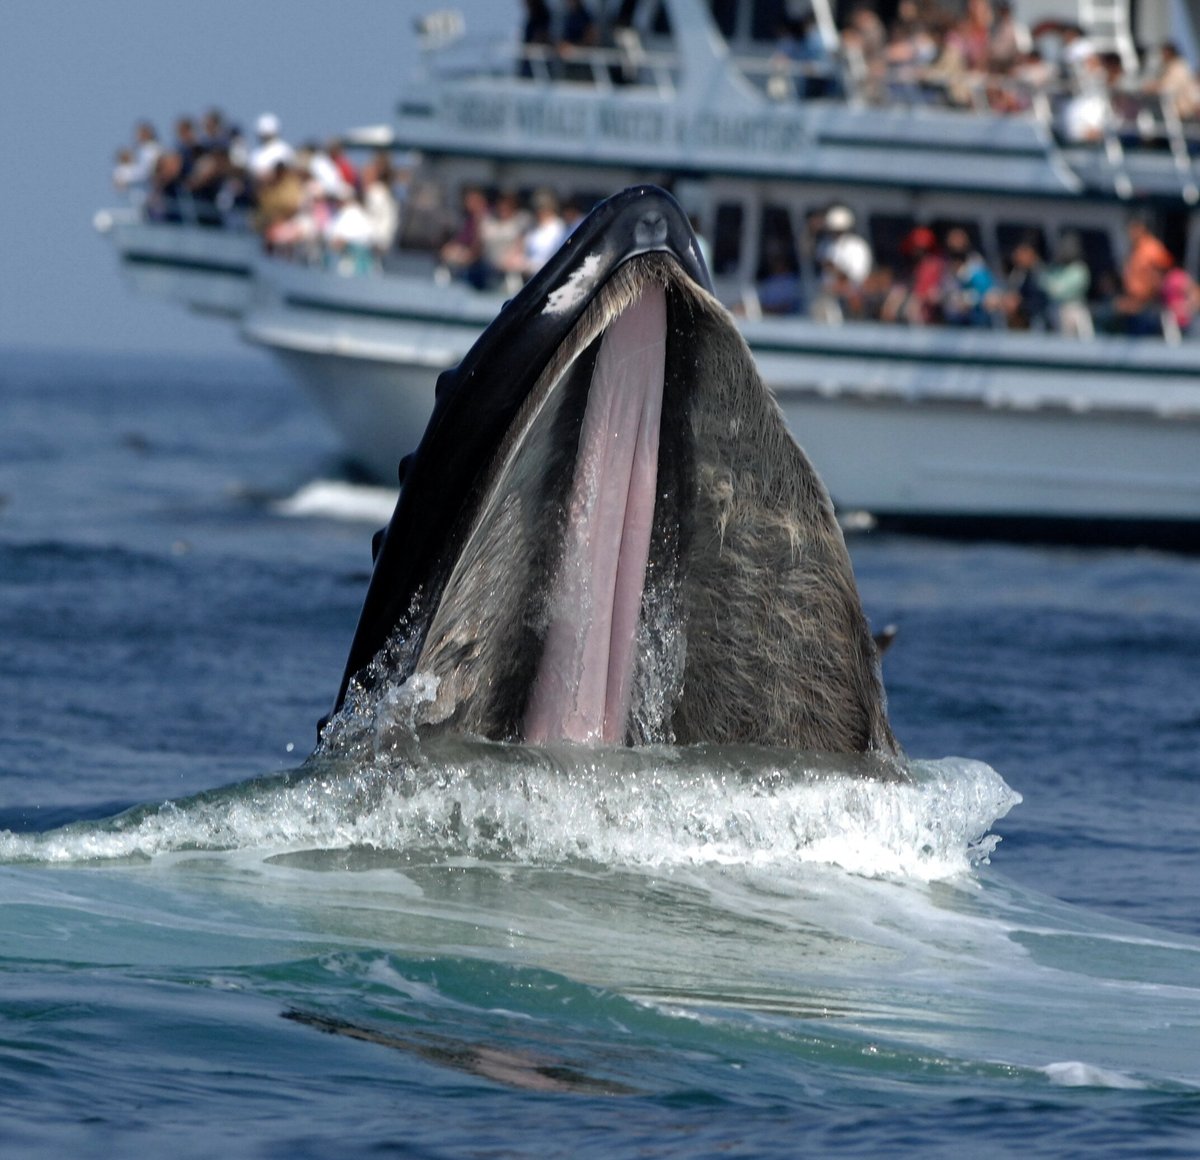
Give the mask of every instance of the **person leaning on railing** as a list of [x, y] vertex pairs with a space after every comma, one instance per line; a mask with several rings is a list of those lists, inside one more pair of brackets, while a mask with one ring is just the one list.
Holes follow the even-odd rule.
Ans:
[[112, 177], [115, 188], [126, 197], [131, 205], [140, 208], [144, 206], [151, 192], [155, 170], [162, 151], [155, 128], [148, 120], [142, 120], [135, 127], [133, 148], [120, 148]]
[[1053, 329], [1071, 337], [1090, 338], [1093, 334], [1093, 324], [1088, 302], [1088, 294], [1091, 283], [1091, 271], [1083, 256], [1079, 235], [1071, 231], [1062, 235], [1052, 258], [1039, 272], [1039, 283], [1048, 300], [1050, 323]]
[[278, 160], [270, 174], [259, 179], [256, 185], [256, 205], [253, 217], [254, 228], [263, 237], [265, 247], [270, 251], [286, 252], [300, 240], [299, 233], [293, 226], [305, 203], [305, 183], [303, 175], [287, 161]]
[[1200, 86], [1188, 63], [1181, 55], [1178, 48], [1173, 42], [1167, 41], [1159, 47], [1157, 69], [1143, 84], [1143, 91], [1156, 95], [1164, 103], [1169, 102], [1173, 111], [1180, 121], [1193, 121], [1200, 117]]
[[558, 46], [558, 54], [562, 64], [564, 80], [594, 80], [591, 64], [586, 58], [589, 51], [599, 44], [598, 27], [592, 13], [581, 0], [566, 0]]
[[1100, 314], [1099, 323], [1107, 332], [1137, 336], [1158, 335], [1163, 333], [1163, 308], [1162, 289], [1165, 276], [1175, 263], [1168, 249], [1152, 232], [1146, 219], [1140, 214], [1134, 214], [1126, 225], [1129, 249], [1121, 274], [1121, 290]]
[[995, 316], [1003, 310], [1003, 293], [997, 285], [995, 277], [981, 254], [971, 246], [969, 235], [965, 229], [954, 227], [946, 235], [947, 272], [947, 289], [942, 300], [943, 321], [950, 325], [974, 327], [991, 327]]

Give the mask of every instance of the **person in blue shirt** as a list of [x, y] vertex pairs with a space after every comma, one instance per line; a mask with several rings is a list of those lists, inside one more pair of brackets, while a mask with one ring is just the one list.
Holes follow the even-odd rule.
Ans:
[[944, 321], [950, 325], [990, 327], [996, 311], [1002, 308], [1002, 293], [994, 276], [981, 255], [971, 247], [969, 235], [965, 229], [955, 227], [948, 232], [946, 240], [947, 267], [949, 282], [943, 304]]

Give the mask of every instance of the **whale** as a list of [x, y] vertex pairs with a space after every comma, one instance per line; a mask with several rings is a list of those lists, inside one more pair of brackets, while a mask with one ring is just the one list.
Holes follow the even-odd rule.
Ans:
[[901, 752], [889, 724], [879, 658], [829, 493], [790, 431], [733, 319], [718, 300], [689, 219], [669, 192], [642, 184], [607, 198], [583, 220], [550, 261], [502, 308], [459, 365], [439, 375], [432, 415], [417, 449], [400, 463], [401, 491], [391, 521], [374, 539], [374, 567], [332, 712], [318, 727], [324, 737], [347, 715], [377, 712], [407, 688], [411, 727], [535, 745], [743, 744], [892, 758]]

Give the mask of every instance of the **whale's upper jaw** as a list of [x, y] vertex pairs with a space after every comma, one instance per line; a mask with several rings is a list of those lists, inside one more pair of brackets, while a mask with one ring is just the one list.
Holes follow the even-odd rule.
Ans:
[[[505, 427], [537, 378], [598, 293], [624, 263], [646, 253], [663, 253], [673, 258], [683, 273], [706, 291], [712, 292], [711, 280], [696, 237], [682, 209], [668, 193], [654, 186], [637, 186], [619, 193], [597, 206], [538, 273], [509, 301], [457, 367], [442, 373], [438, 380], [437, 401], [422, 446], [446, 424], [452, 427], [453, 442], [460, 442], [462, 425], [479, 429], [481, 438], [500, 441], [489, 420]], [[481, 399], [475, 387], [481, 377], [488, 381], [488, 398]], [[465, 396], [471, 415], [463, 415], [455, 404], [459, 394]], [[475, 452], [478, 440], [470, 440], [470, 451]]]

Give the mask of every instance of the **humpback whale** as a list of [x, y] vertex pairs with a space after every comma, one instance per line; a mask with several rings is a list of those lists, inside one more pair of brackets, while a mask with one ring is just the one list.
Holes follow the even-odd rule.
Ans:
[[887, 718], [879, 661], [829, 494], [789, 431], [736, 326], [716, 297], [695, 236], [680, 206], [663, 189], [639, 185], [603, 201], [499, 314], [459, 365], [439, 376], [433, 413], [418, 449], [401, 463], [401, 493], [390, 524], [376, 537], [373, 572], [331, 717], [378, 704], [381, 691], [408, 683], [425, 691], [412, 722], [418, 730], [450, 729], [495, 740], [619, 745], [741, 743], [890, 757], [899, 753]]

